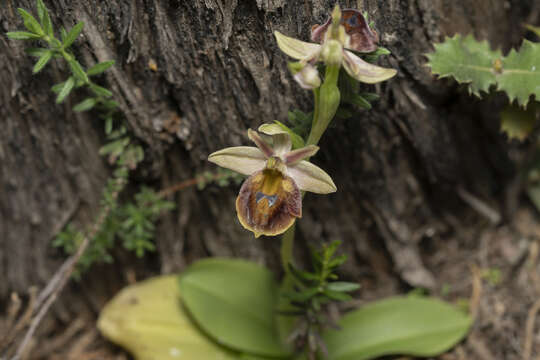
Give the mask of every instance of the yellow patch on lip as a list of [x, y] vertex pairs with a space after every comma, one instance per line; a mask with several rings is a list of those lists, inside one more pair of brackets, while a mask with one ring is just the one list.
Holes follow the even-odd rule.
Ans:
[[299, 190], [293, 179], [277, 170], [271, 169], [266, 169], [257, 172], [246, 179], [240, 190], [236, 203], [237, 214], [240, 222], [245, 228], [253, 232], [256, 238], [261, 235], [273, 236], [278, 235], [286, 231], [294, 222], [297, 217], [301, 217], [301, 195]]

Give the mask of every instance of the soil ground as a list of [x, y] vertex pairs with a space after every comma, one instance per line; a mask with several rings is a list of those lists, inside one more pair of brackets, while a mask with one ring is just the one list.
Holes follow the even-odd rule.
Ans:
[[[436, 358], [442, 360], [509, 360], [520, 359], [527, 360], [540, 359], [540, 338], [538, 314], [540, 307], [540, 223], [538, 213], [532, 207], [522, 206], [514, 215], [512, 220], [495, 226], [473, 211], [462, 220], [448, 216], [439, 229], [426, 229], [422, 242], [423, 258], [427, 269], [435, 275], [438, 285], [434, 295], [468, 309], [475, 319], [472, 330], [465, 340], [449, 352]], [[79, 317], [61, 320], [62, 316], [48, 316], [41, 325], [38, 340], [33, 342], [30, 359], [64, 360], [68, 359], [87, 360], [95, 359], [118, 360], [130, 359], [129, 355], [100, 336], [95, 326], [98, 308], [94, 312], [82, 313]], [[363, 286], [357, 300], [344, 306], [344, 310], [354, 307], [364, 302], [410, 291], [422, 291], [418, 289], [412, 289], [402, 282], [393, 271], [389, 258], [382, 249], [376, 250], [369, 266], [370, 270], [357, 279]], [[124, 275], [132, 282], [139, 280], [131, 273]], [[8, 319], [4, 316], [3, 325], [6, 330]], [[402, 360], [413, 359], [408, 357], [390, 357]]]

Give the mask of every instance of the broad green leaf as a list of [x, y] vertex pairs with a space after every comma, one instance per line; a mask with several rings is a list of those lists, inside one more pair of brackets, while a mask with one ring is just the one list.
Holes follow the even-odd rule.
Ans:
[[297, 134], [291, 129], [284, 124], [276, 120], [274, 122], [278, 125], [290, 135], [292, 143], [292, 148], [295, 149], [301, 148], [305, 146], [304, 139], [303, 141], [302, 137]]
[[110, 60], [112, 61], [107, 61], [99, 63], [93, 66], [87, 70], [88, 77], [89, 76], [93, 76], [102, 73], [108, 69], [115, 64], [115, 60]]
[[75, 84], [75, 82], [74, 78], [70, 76], [66, 82], [64, 82], [64, 84], [58, 94], [56, 101], [56, 103], [61, 103], [71, 91], [73, 88]]
[[281, 357], [285, 356], [289, 353], [283, 348], [279, 339], [275, 325], [275, 316], [278, 290], [271, 273], [263, 267], [247, 261], [235, 259], [228, 259], [210, 258], [198, 262], [190, 266], [186, 272], [180, 276], [180, 287], [184, 304], [200, 327], [219, 343], [240, 351], [257, 355]]
[[45, 5], [42, 0], [37, 0], [37, 6], [38, 16], [45, 32], [45, 33], [50, 36], [54, 36], [53, 31], [52, 23], [50, 18], [49, 13]]
[[85, 24], [81, 21], [76, 24], [67, 34], [63, 42], [63, 48], [65, 49], [71, 46], [73, 43], [77, 38], [82, 30]]
[[73, 110], [76, 112], [83, 112], [91, 109], [96, 105], [97, 101], [95, 98], [87, 98], [73, 107]]
[[502, 71], [497, 75], [498, 85], [498, 90], [506, 91], [511, 103], [515, 98], [521, 106], [527, 105], [530, 95], [535, 95], [536, 99], [540, 101], [540, 43], [533, 43], [524, 39], [519, 51], [512, 49], [508, 55], [502, 61]]
[[35, 18], [29, 13], [25, 10], [21, 8], [17, 9], [23, 20], [24, 26], [31, 32], [39, 35], [43, 35], [45, 34], [41, 26]]
[[34, 40], [39, 39], [43, 36], [32, 33], [23, 31], [13, 31], [15, 32], [10, 32], [6, 33], [7, 37], [11, 39], [18, 40]]
[[464, 337], [469, 329], [472, 320], [468, 315], [457, 310], [452, 306], [439, 300], [419, 297], [394, 297], [367, 305], [344, 316], [339, 323], [341, 330], [329, 330], [323, 336], [329, 351], [329, 360], [364, 360], [386, 355], [399, 354], [415, 356], [434, 356], [446, 351], [452, 347]]
[[42, 70], [52, 57], [53, 56], [53, 52], [51, 51], [47, 51], [43, 53], [34, 66], [33, 71], [33, 73], [37, 73]]
[[111, 341], [127, 349], [138, 360], [215, 359], [230, 360], [239, 359], [239, 355], [214, 343], [194, 325], [180, 303], [180, 293], [176, 275], [157, 277], [126, 287], [110, 301], [103, 309], [100, 314], [97, 325], [101, 333]]
[[531, 133], [534, 128], [536, 121], [536, 117], [537, 107], [536, 103], [529, 103], [526, 109], [513, 105], [509, 105], [504, 108], [501, 113], [501, 131], [505, 132], [510, 139], [516, 139], [522, 142]]
[[427, 54], [429, 61], [427, 65], [431, 67], [432, 73], [437, 75], [441, 78], [452, 76], [458, 83], [469, 83], [469, 90], [475, 95], [480, 96], [480, 91], [488, 92], [491, 85], [496, 85], [496, 77], [493, 65], [498, 60], [502, 59], [502, 53], [498, 50], [492, 51], [487, 41], [477, 42], [472, 35], [463, 37], [457, 33], [454, 37], [445, 39], [442, 43], [434, 44], [435, 52]]

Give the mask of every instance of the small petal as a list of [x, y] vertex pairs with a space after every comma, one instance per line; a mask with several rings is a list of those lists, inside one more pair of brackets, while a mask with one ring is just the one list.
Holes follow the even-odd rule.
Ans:
[[313, 156], [319, 151], [319, 147], [314, 145], [308, 145], [308, 146], [298, 149], [291, 151], [284, 155], [285, 164], [289, 166], [297, 163], [300, 161]]
[[258, 129], [258, 131], [264, 134], [272, 136], [274, 155], [280, 156], [290, 151], [292, 147], [291, 137], [289, 133], [277, 124], [263, 124]]
[[307, 64], [303, 69], [299, 71], [293, 76], [295, 80], [302, 88], [309, 90], [314, 89], [320, 87], [321, 82], [318, 71], [313, 65]]
[[278, 235], [286, 231], [294, 222], [297, 217], [301, 217], [301, 203], [302, 199], [300, 191], [292, 178], [274, 170], [263, 170], [255, 173], [247, 179], [243, 183], [236, 201], [236, 209], [239, 220], [243, 227], [253, 232], [256, 238], [261, 235], [273, 236]]
[[250, 175], [257, 171], [262, 170], [266, 164], [266, 157], [258, 148], [245, 146], [241, 146], [237, 147], [231, 147], [220, 150], [209, 155], [208, 160], [209, 161], [222, 167], [227, 168], [245, 175]]
[[288, 37], [284, 35], [277, 31], [274, 31], [278, 46], [284, 53], [291, 57], [295, 59], [302, 60], [304, 59], [309, 60], [317, 55], [320, 49], [320, 45], [312, 43], [305, 42], [294, 38]]
[[250, 129], [248, 129], [248, 138], [253, 141], [256, 145], [267, 158], [271, 157], [274, 155], [274, 151], [267, 142], [262, 139], [258, 133]]
[[344, 51], [343, 65], [348, 74], [352, 77], [361, 82], [371, 84], [384, 81], [396, 75], [397, 71], [395, 69], [383, 68], [366, 62], [356, 55], [349, 51]]
[[287, 173], [295, 182], [300, 189], [301, 190], [315, 193], [324, 194], [335, 192], [337, 189], [331, 177], [323, 170], [315, 165], [307, 161], [300, 161], [299, 163], [287, 167]]

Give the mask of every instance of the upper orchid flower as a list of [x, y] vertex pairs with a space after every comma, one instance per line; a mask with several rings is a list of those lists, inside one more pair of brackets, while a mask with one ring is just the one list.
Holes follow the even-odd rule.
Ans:
[[259, 131], [266, 135], [264, 139], [256, 132], [249, 128], [248, 136], [257, 147], [242, 146], [226, 148], [209, 155], [208, 160], [218, 165], [249, 176], [243, 183], [236, 201], [237, 214], [241, 224], [247, 229], [253, 232], [256, 238], [262, 235], [274, 236], [285, 232], [302, 214], [302, 198], [301, 191], [305, 191], [323, 194], [331, 193], [336, 191], [336, 187], [329, 175], [317, 166], [305, 160], [315, 154], [319, 148], [313, 144], [293, 151], [289, 134], [276, 125], [272, 124], [266, 124], [259, 127]]
[[396, 73], [395, 69], [384, 68], [368, 63], [352, 52], [371, 52], [377, 49], [378, 35], [370, 29], [364, 17], [358, 10], [348, 9], [343, 11], [343, 16], [337, 5], [330, 18], [324, 25], [317, 25], [313, 27], [311, 36], [313, 41], [321, 42], [319, 44], [306, 42], [286, 36], [277, 31], [274, 32], [279, 48], [287, 55], [301, 61], [291, 66], [295, 79], [303, 88], [312, 89], [320, 86], [320, 79], [314, 75], [315, 63], [321, 60], [328, 65], [342, 65], [350, 76], [361, 82], [368, 83], [377, 83], [393, 77]]

